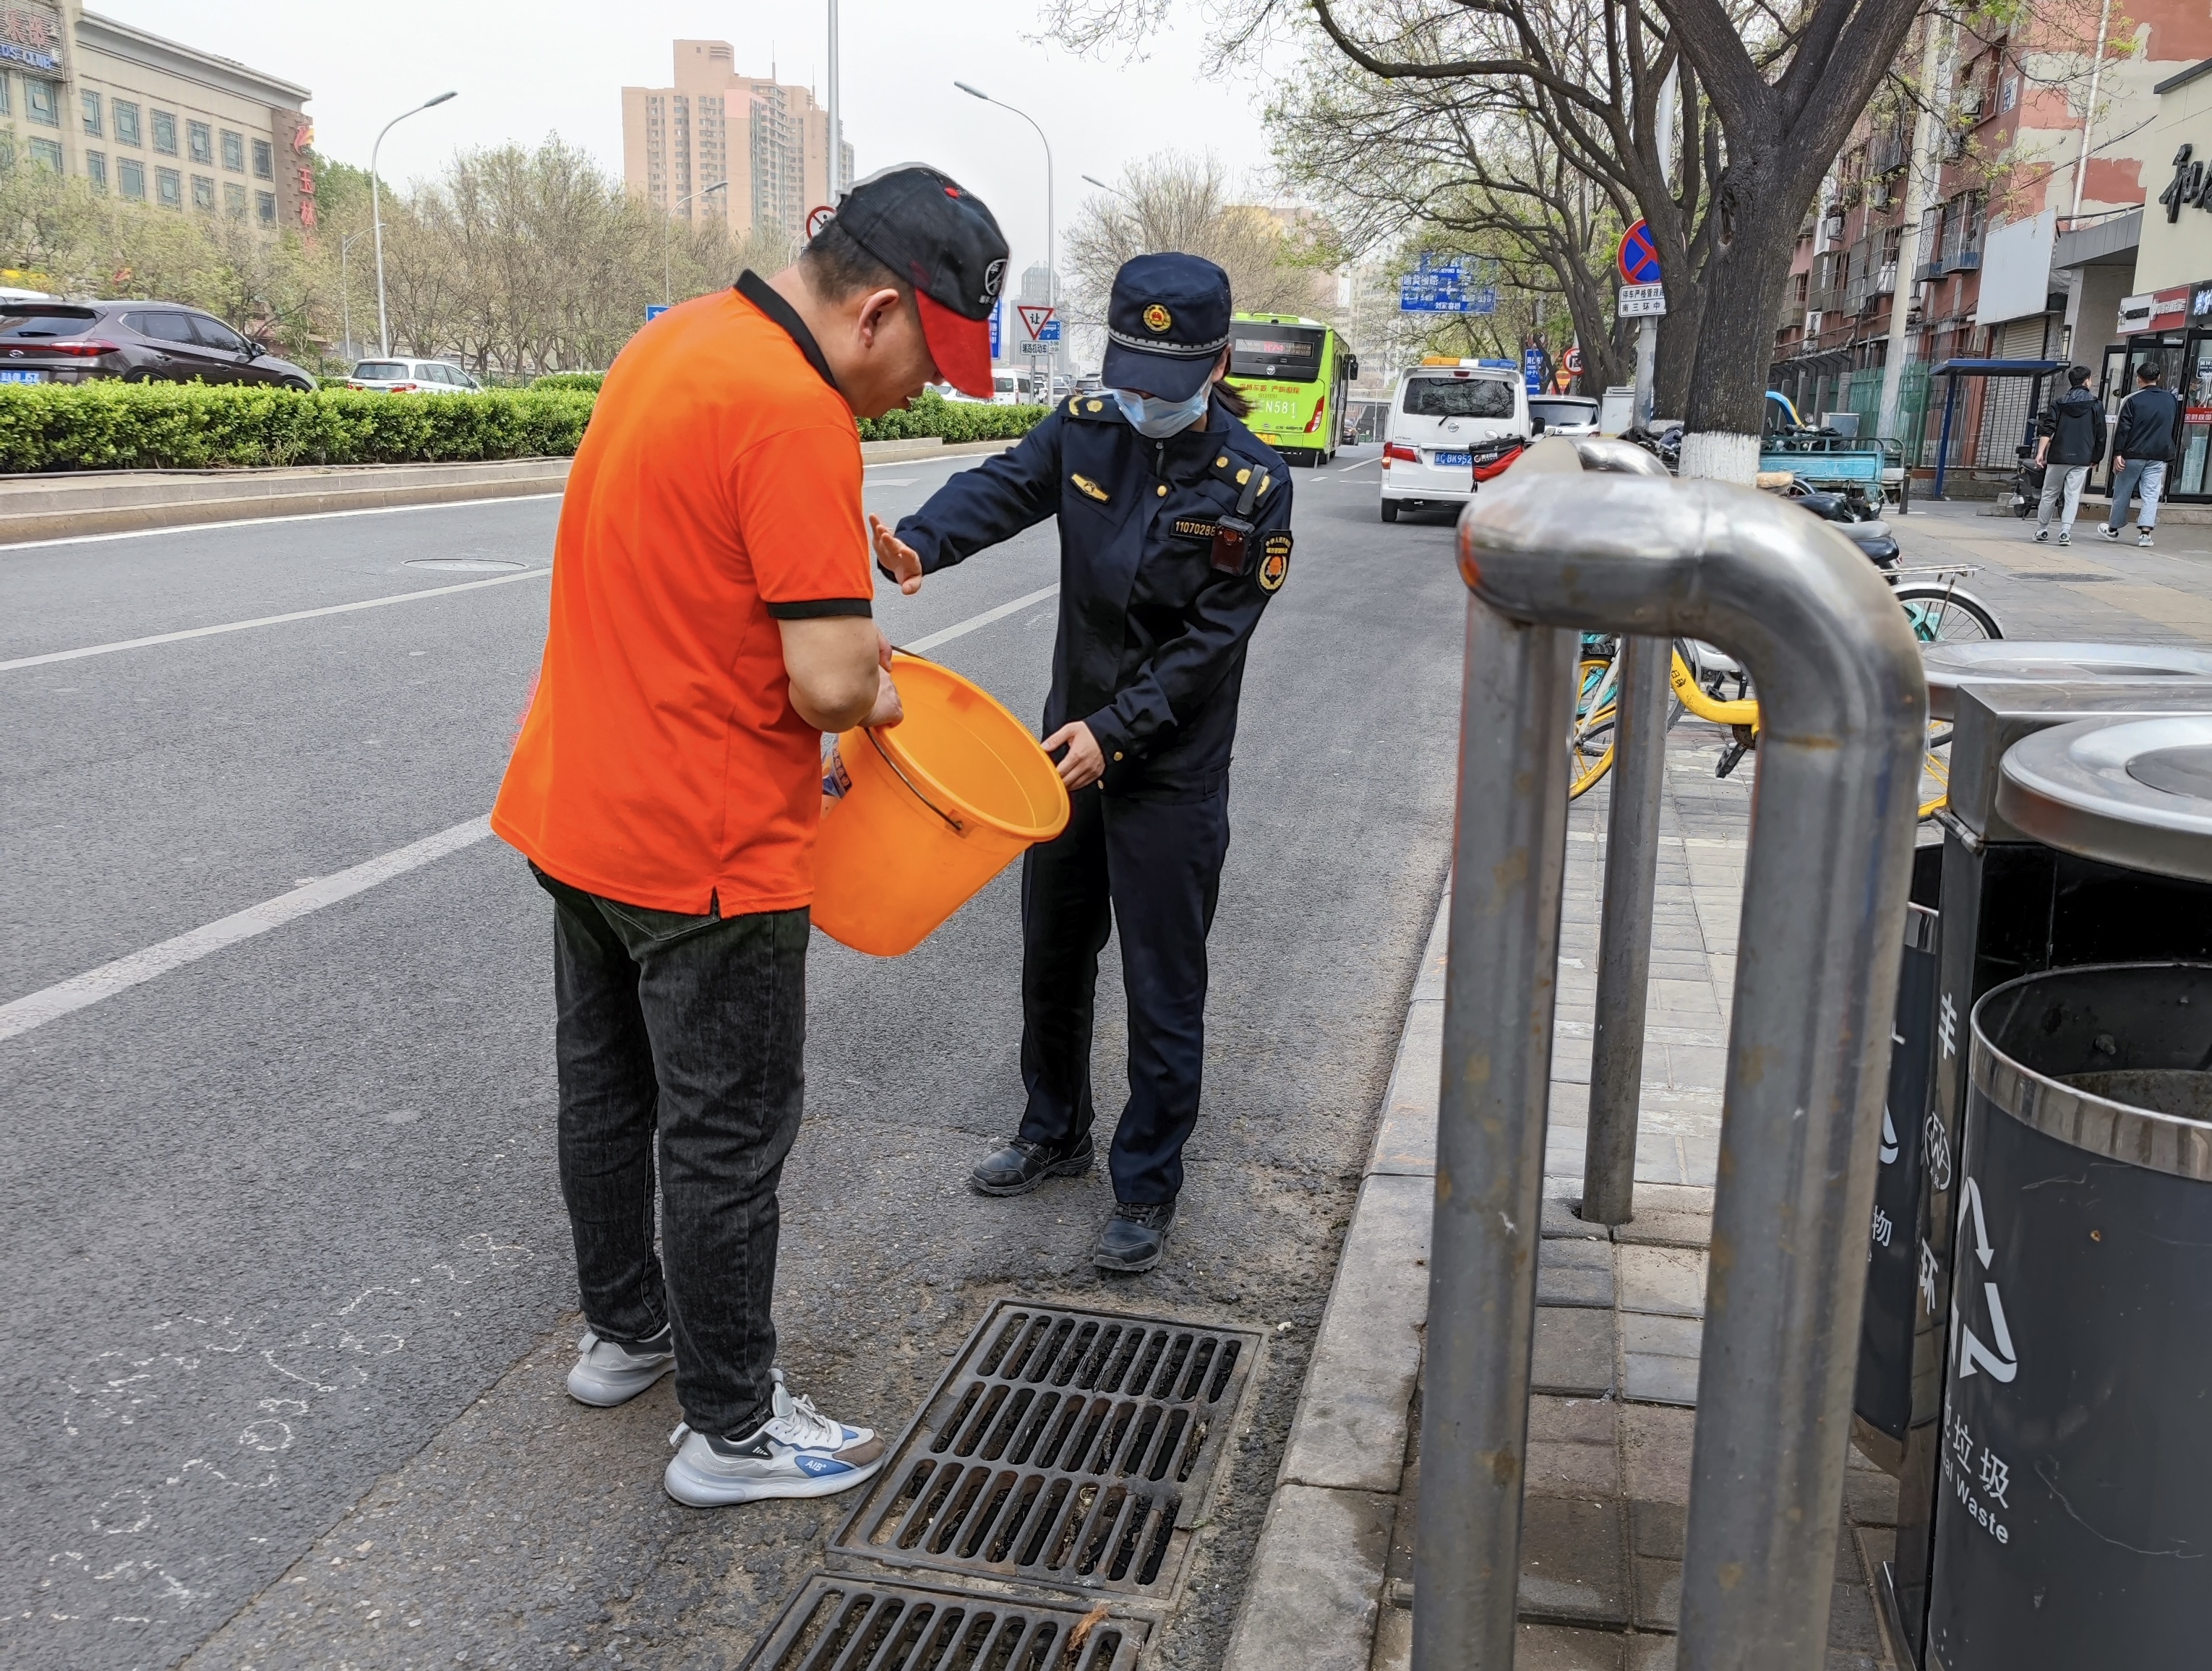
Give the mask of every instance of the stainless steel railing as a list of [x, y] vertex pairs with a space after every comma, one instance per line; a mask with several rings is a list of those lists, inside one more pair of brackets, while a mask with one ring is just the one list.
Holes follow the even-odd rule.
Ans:
[[1533, 472], [1478, 499], [1461, 520], [1461, 566], [1470, 591], [1432, 1252], [1414, 1624], [1415, 1671], [1505, 1671], [1511, 1667], [1566, 809], [1567, 743], [1579, 630], [1710, 640], [1745, 663], [1759, 688], [1762, 724], [1724, 1099], [1679, 1640], [1680, 1671], [1812, 1671], [1824, 1658], [1880, 1111], [1905, 903], [1927, 701], [1917, 647], [1887, 587], [1854, 546], [1781, 501], [1723, 484], [1592, 473], [1572, 485]]

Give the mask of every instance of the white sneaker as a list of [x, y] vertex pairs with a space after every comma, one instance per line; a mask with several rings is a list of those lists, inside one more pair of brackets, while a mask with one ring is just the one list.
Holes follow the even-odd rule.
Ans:
[[2037, 529], [2033, 536], [2034, 543], [2047, 543], [2049, 537], [2049, 531], [2047, 527]]
[[617, 1407], [643, 1392], [674, 1369], [672, 1331], [665, 1327], [659, 1336], [635, 1350], [602, 1340], [589, 1331], [578, 1340], [579, 1356], [567, 1379], [568, 1392], [580, 1402], [599, 1407]]
[[2150, 530], [2140, 530], [2136, 544], [2141, 548], [2150, 548], [2153, 544], [2153, 537]]
[[2100, 525], [2099, 530], [2100, 536], [2109, 542], [2117, 543], [2120, 538], [2120, 531], [2118, 527], [2108, 525]]
[[2057, 544], [2061, 546], [2070, 546], [2072, 537], [2069, 531], [2062, 531], [2058, 536]]
[[773, 1416], [753, 1433], [741, 1439], [715, 1439], [680, 1423], [670, 1437], [678, 1451], [666, 1467], [663, 1483], [669, 1496], [686, 1506], [708, 1507], [769, 1498], [824, 1497], [842, 1492], [872, 1479], [884, 1462], [885, 1446], [872, 1430], [847, 1426], [820, 1415], [807, 1398], [792, 1396], [778, 1373], [773, 1394]]

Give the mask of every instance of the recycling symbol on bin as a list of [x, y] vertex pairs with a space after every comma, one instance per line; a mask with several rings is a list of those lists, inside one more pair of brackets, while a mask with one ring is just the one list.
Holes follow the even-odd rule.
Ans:
[[[1984, 1275], [1979, 1285], [1986, 1304], [1992, 1351], [1962, 1318], [1959, 1287], [1954, 1287], [1952, 1310], [1952, 1337], [1956, 1345], [1957, 1371], [1961, 1380], [1984, 1370], [1999, 1382], [2010, 1383], [2017, 1374], [2018, 1362], [1997, 1285]], [[1969, 1217], [1972, 1223], [1974, 1254], [1984, 1273], [1990, 1267], [1995, 1251], [1989, 1237], [1981, 1197], [1976, 1182], [1970, 1176], [1965, 1180], [1954, 1247], [1965, 1246]]]

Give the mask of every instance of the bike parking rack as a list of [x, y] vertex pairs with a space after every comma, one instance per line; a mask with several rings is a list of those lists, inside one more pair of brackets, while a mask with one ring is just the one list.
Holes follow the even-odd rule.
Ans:
[[1567, 804], [1568, 738], [1580, 630], [1711, 641], [1744, 662], [1759, 687], [1763, 719], [1726, 1078], [1678, 1643], [1680, 1671], [1814, 1671], [1825, 1658], [1880, 1117], [1907, 896], [1928, 701], [1917, 644], [1881, 578], [1850, 543], [1782, 501], [1733, 486], [1596, 471], [1564, 494], [1555, 478], [1534, 473], [1480, 496], [1460, 521], [1461, 568], [1469, 591], [1433, 1233], [1413, 1620], [1414, 1671], [1510, 1671], [1512, 1662]]

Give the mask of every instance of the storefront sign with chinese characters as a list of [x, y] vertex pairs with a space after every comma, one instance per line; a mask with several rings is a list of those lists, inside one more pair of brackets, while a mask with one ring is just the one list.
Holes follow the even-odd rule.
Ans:
[[12, 4], [0, 6], [0, 59], [45, 71], [58, 71], [62, 65], [62, 37], [58, 16], [50, 9]]

